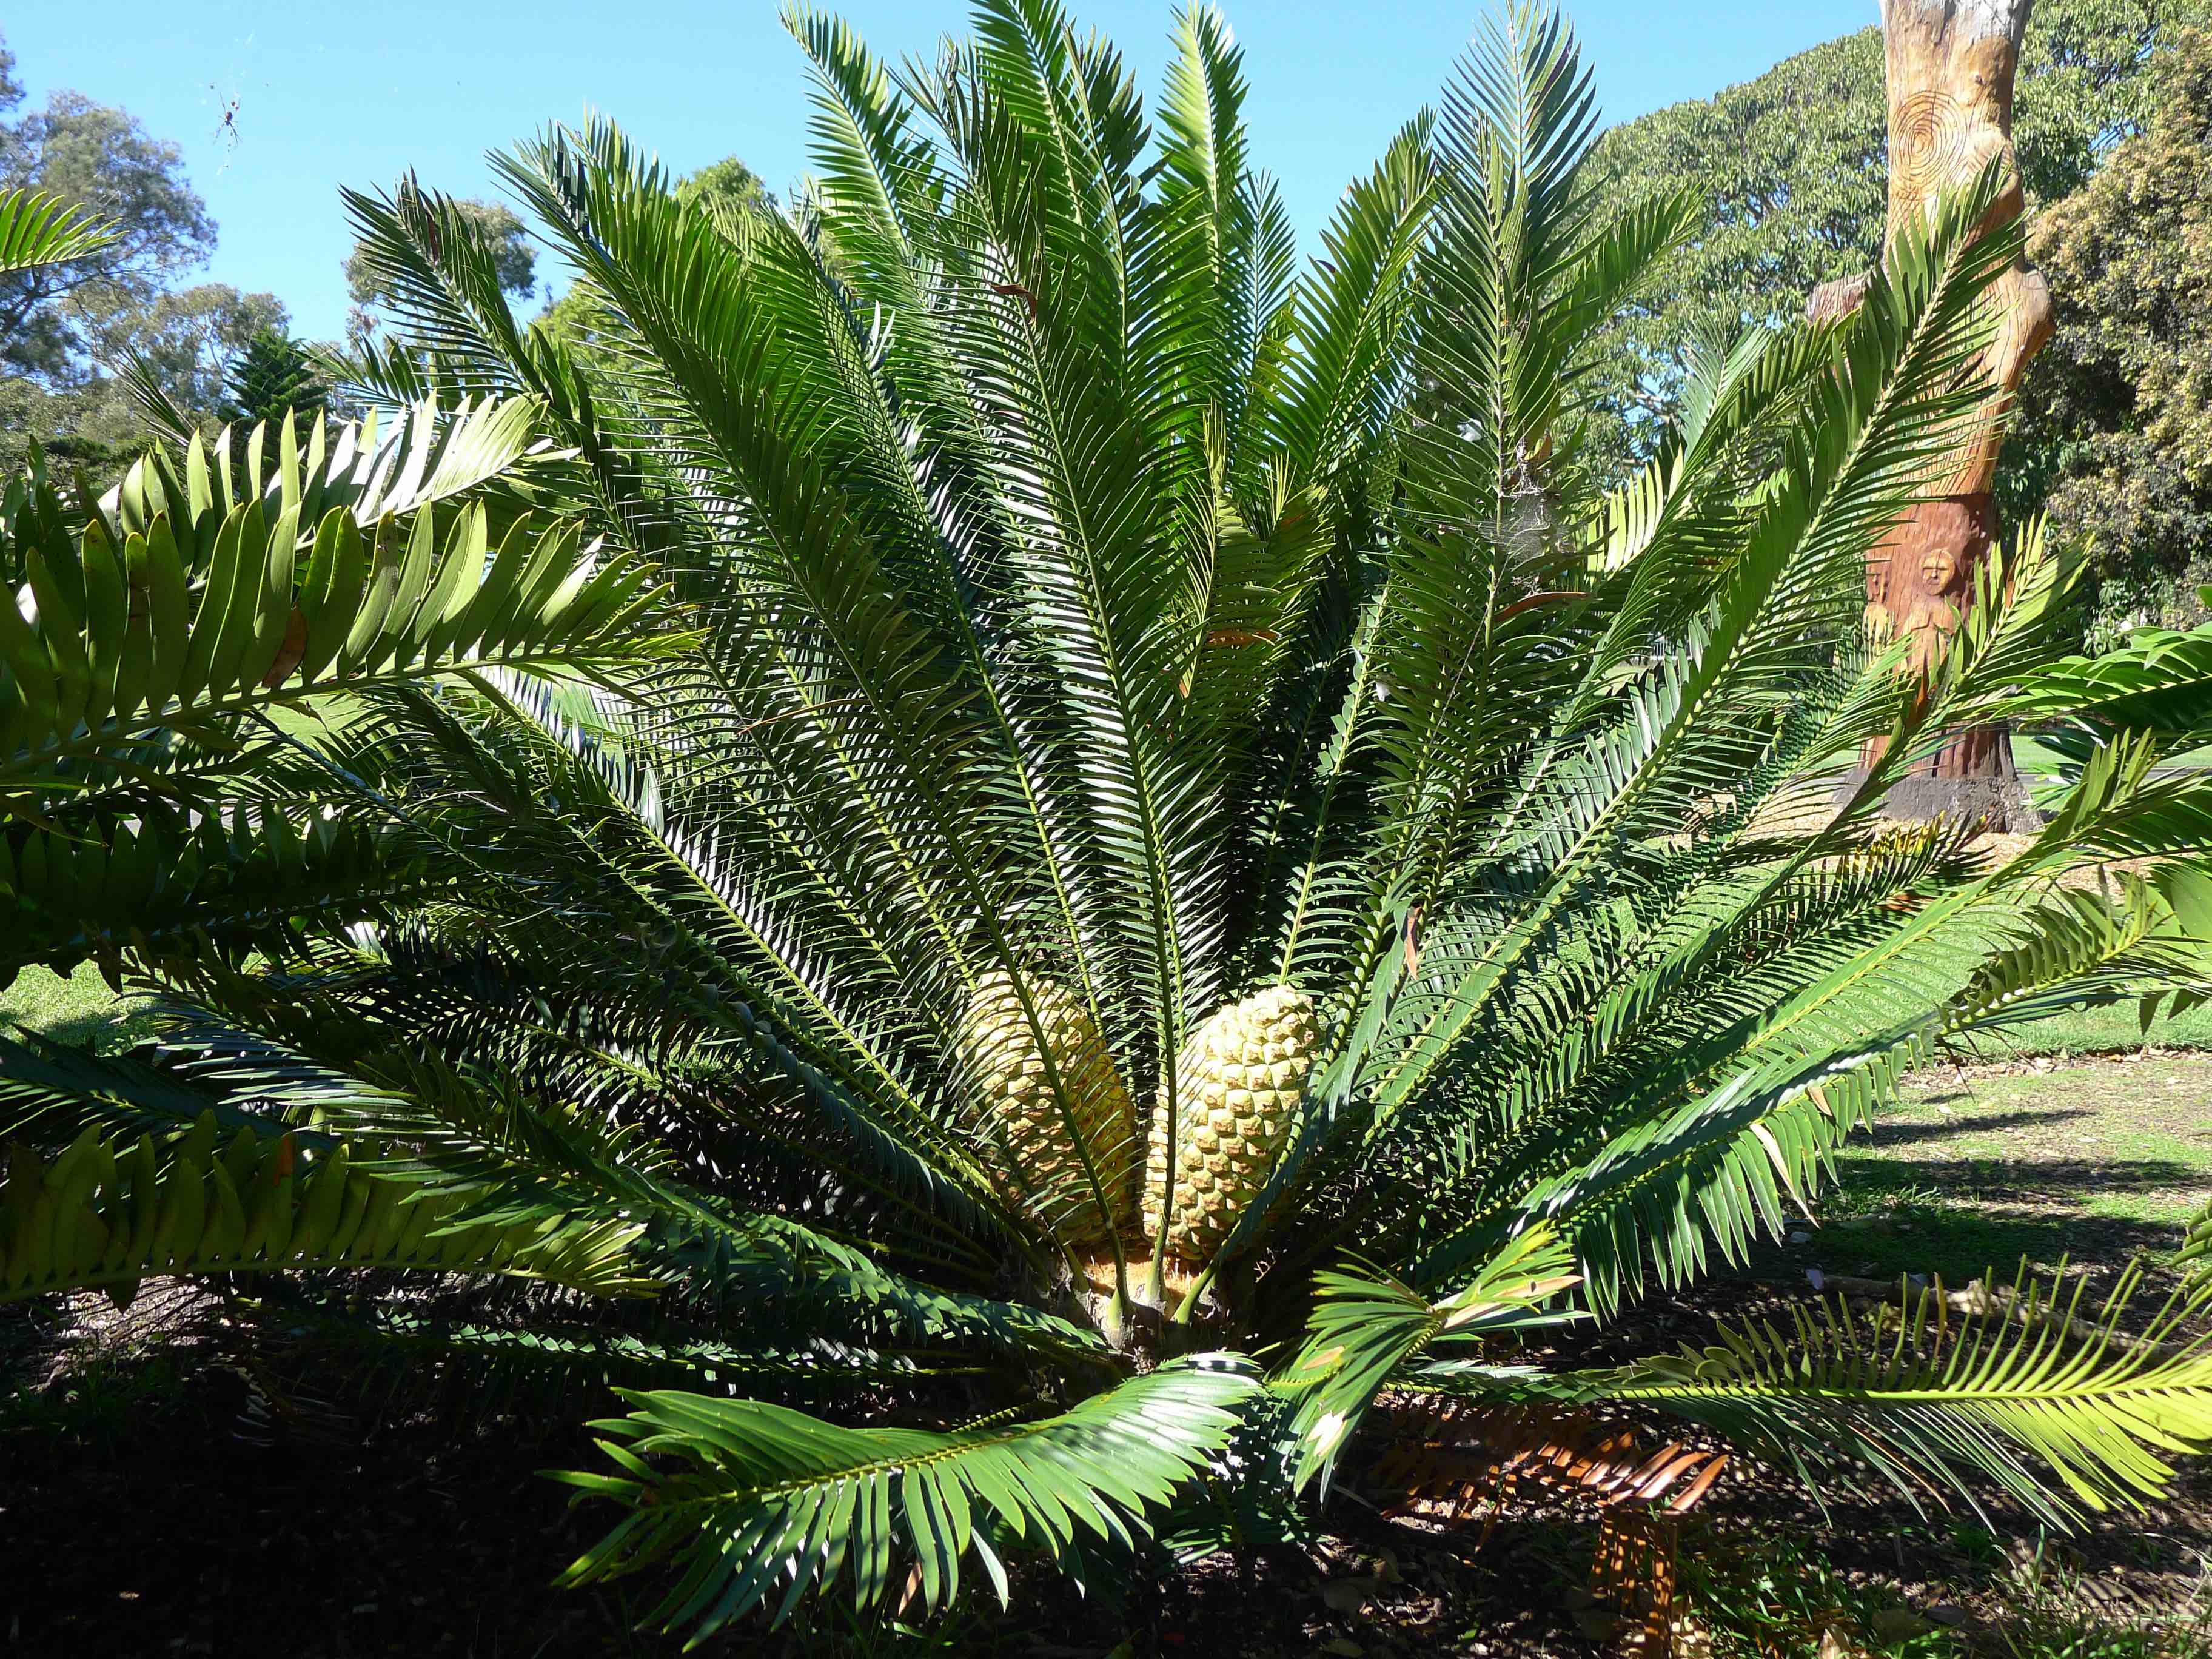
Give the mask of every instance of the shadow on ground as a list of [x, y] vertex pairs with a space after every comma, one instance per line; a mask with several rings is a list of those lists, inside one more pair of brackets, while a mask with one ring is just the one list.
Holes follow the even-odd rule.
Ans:
[[[1887, 1121], [1877, 1125], [1872, 1141], [1876, 1149], [1912, 1145], [2013, 1128], [2045, 1127], [2078, 1119], [2094, 1119], [2098, 1114], [2087, 1109], [2033, 1109], [1922, 1121]], [[1940, 1104], [1964, 1097], [1958, 1095], [1929, 1097], [1929, 1104]]]
[[[1949, 1080], [1877, 1116], [1871, 1135], [1854, 1135], [1839, 1158], [1839, 1182], [1816, 1203], [1817, 1221], [1791, 1227], [1793, 1243], [1759, 1251], [1753, 1271], [1770, 1282], [1802, 1282], [1807, 1268], [1856, 1275], [1939, 1274], [1954, 1285], [1991, 1273], [2009, 1280], [2022, 1261], [2106, 1284], [2139, 1255], [2155, 1267], [2172, 1257], [2189, 1218], [2212, 1199], [2212, 1161], [2203, 1138], [2211, 1116], [2197, 1070], [2160, 1060], [2130, 1066], [2097, 1066], [2046, 1074], [2001, 1073]], [[2168, 1275], [2154, 1271], [2150, 1289], [2160, 1291]]]

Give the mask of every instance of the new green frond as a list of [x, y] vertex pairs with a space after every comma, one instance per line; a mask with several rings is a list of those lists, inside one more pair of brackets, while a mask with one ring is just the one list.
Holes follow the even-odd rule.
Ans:
[[1296, 1405], [1286, 1431], [1297, 1447], [1291, 1474], [1296, 1486], [1331, 1468], [1379, 1390], [1404, 1367], [1439, 1343], [1470, 1341], [1488, 1334], [1559, 1323], [1582, 1316], [1572, 1310], [1546, 1310], [1546, 1305], [1581, 1283], [1569, 1250], [1552, 1227], [1539, 1223], [1498, 1248], [1463, 1289], [1435, 1304], [1393, 1276], [1328, 1271], [1320, 1275], [1304, 1346], [1272, 1384]]
[[[647, 1616], [664, 1626], [691, 1626], [695, 1641], [765, 1605], [780, 1622], [803, 1597], [848, 1575], [860, 1607], [878, 1603], [901, 1565], [917, 1571], [925, 1605], [939, 1607], [957, 1594], [963, 1561], [978, 1564], [1005, 1599], [1007, 1589], [1002, 1552], [1025, 1549], [1073, 1558], [1087, 1540], [1126, 1546], [1232, 1430], [1235, 1409], [1260, 1387], [1249, 1366], [1222, 1355], [1176, 1361], [1047, 1419], [1023, 1423], [1004, 1417], [954, 1432], [838, 1427], [776, 1406], [665, 1392], [631, 1395], [632, 1414], [597, 1425], [619, 1474], [562, 1475], [582, 1491], [625, 1504], [632, 1515], [569, 1570], [571, 1582], [590, 1582], [669, 1560], [684, 1569], [682, 1581]], [[665, 1473], [647, 1457], [675, 1460]]]

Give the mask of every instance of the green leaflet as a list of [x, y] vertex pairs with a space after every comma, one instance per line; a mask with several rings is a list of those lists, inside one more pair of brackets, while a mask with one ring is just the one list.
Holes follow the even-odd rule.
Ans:
[[42, 1161], [19, 1145], [9, 1155], [0, 1196], [0, 1300], [15, 1300], [58, 1289], [100, 1288], [126, 1302], [145, 1277], [362, 1265], [537, 1278], [599, 1295], [640, 1295], [653, 1286], [634, 1269], [629, 1252], [637, 1226], [584, 1217], [514, 1226], [446, 1224], [455, 1201], [410, 1192], [404, 1182], [356, 1170], [343, 1144], [317, 1155], [302, 1152], [293, 1136], [263, 1136], [243, 1126], [221, 1146], [212, 1111], [183, 1138], [161, 1149], [145, 1133], [129, 1142], [109, 1141], [90, 1127], [59, 1156]]
[[108, 246], [116, 234], [109, 226], [60, 198], [20, 188], [0, 193], [0, 272], [14, 273], [86, 258]]
[[27, 830], [0, 842], [0, 899], [17, 924], [0, 951], [0, 979], [35, 961], [65, 968], [88, 957], [112, 961], [128, 949], [159, 951], [185, 939], [210, 936], [235, 949], [258, 940], [279, 940], [293, 930], [319, 933], [433, 893], [449, 881], [396, 826], [307, 813], [299, 823], [280, 812], [249, 812], [241, 807], [228, 814], [208, 814], [187, 829], [162, 816], [112, 829], [103, 842], [69, 832]]
[[[79, 535], [70, 533], [50, 485], [36, 478], [11, 490], [0, 517], [0, 574], [27, 588], [33, 615], [10, 605], [0, 617], [0, 650], [11, 671], [0, 684], [0, 796], [14, 816], [34, 815], [40, 795], [127, 748], [176, 728], [208, 740], [241, 715], [325, 694], [367, 691], [381, 683], [424, 678], [488, 660], [566, 672], [592, 664], [656, 659], [683, 649], [683, 635], [647, 624], [667, 603], [648, 566], [617, 551], [580, 544], [573, 526], [519, 515], [507, 520], [498, 558], [489, 557], [483, 506], [447, 515], [428, 504], [360, 528], [362, 502], [389, 499], [389, 489], [358, 489], [349, 502], [330, 480], [303, 490], [295, 478], [276, 494], [303, 499], [279, 507], [253, 498], [222, 509], [211, 488], [144, 487], [119, 495], [113, 519], [95, 515]], [[483, 465], [504, 451], [467, 447]], [[187, 520], [171, 511], [179, 498], [193, 502]], [[308, 517], [303, 504], [320, 499], [325, 510]], [[196, 480], [206, 465], [187, 460]]]
[[1580, 1284], [1571, 1254], [1551, 1226], [1539, 1223], [1496, 1250], [1466, 1288], [1434, 1304], [1395, 1277], [1348, 1269], [1320, 1275], [1304, 1346], [1270, 1383], [1295, 1404], [1287, 1433], [1296, 1446], [1291, 1480], [1298, 1486], [1331, 1468], [1378, 1391], [1438, 1341], [1465, 1341], [1486, 1333], [1544, 1326], [1586, 1316], [1574, 1310], [1545, 1311], [1545, 1305]]
[[1992, 1483], [2051, 1525], [2073, 1525], [2082, 1513], [2157, 1498], [2172, 1474], [2166, 1456], [2212, 1447], [2212, 1354], [2187, 1326], [2206, 1299], [2202, 1282], [2171, 1298], [2140, 1340], [2119, 1335], [2119, 1321], [2142, 1279], [2139, 1267], [2126, 1273], [2100, 1310], [2083, 1310], [2081, 1285], [2031, 1278], [2024, 1262], [2010, 1289], [1980, 1294], [1972, 1312], [1949, 1309], [1940, 1283], [1905, 1298], [1903, 1320], [1886, 1331], [1823, 1299], [1794, 1311], [1787, 1331], [1763, 1322], [1724, 1329], [1721, 1344], [1632, 1366], [1612, 1376], [1577, 1378], [1583, 1398], [1638, 1403], [1715, 1428], [1806, 1469], [1854, 1459], [1914, 1498], [1930, 1479], [1978, 1508], [1975, 1483]]
[[[803, 1595], [848, 1573], [860, 1607], [881, 1601], [896, 1564], [914, 1563], [927, 1606], [939, 1607], [957, 1595], [963, 1560], [974, 1557], [1005, 1598], [1007, 1579], [998, 1552], [1013, 1547], [1073, 1556], [1086, 1540], [1124, 1542], [1230, 1435], [1238, 1406], [1261, 1386], [1250, 1366], [1231, 1356], [1206, 1355], [1172, 1362], [1053, 1417], [1029, 1422], [994, 1421], [953, 1433], [837, 1427], [779, 1406], [671, 1392], [631, 1394], [632, 1414], [598, 1424], [618, 1474], [562, 1474], [567, 1484], [629, 1506], [630, 1516], [568, 1570], [569, 1583], [592, 1582], [671, 1559], [687, 1568], [683, 1582], [647, 1615], [663, 1626], [691, 1626], [696, 1641], [759, 1607], [771, 1606], [779, 1622]], [[643, 1460], [648, 1455], [674, 1461], [665, 1474]]]

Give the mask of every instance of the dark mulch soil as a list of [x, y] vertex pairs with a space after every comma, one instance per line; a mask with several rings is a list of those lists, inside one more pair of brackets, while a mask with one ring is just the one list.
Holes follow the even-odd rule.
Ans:
[[[553, 1590], [554, 1576], [606, 1524], [536, 1472], [598, 1461], [580, 1430], [500, 1420], [458, 1434], [450, 1417], [416, 1411], [379, 1421], [359, 1407], [276, 1410], [247, 1377], [168, 1333], [158, 1307], [65, 1365], [74, 1331], [18, 1317], [0, 1331], [0, 1363], [29, 1385], [0, 1431], [0, 1653], [50, 1656], [283, 1655], [293, 1659], [388, 1656], [673, 1655], [677, 1643], [629, 1632], [642, 1599], [614, 1590]], [[1008, 1619], [968, 1616], [921, 1644], [892, 1644], [839, 1614], [774, 1638], [753, 1630], [721, 1637], [710, 1651], [801, 1656], [928, 1651], [1059, 1656], [1106, 1656], [1125, 1639], [1134, 1656], [1469, 1655], [1523, 1659], [1613, 1651], [1585, 1592], [1592, 1534], [1587, 1517], [1537, 1513], [1455, 1532], [1385, 1518], [1356, 1490], [1331, 1503], [1322, 1539], [1079, 1599], [1054, 1577], [1038, 1577]], [[1696, 1570], [1740, 1578], [1773, 1564], [1776, 1539], [1793, 1535], [1838, 1587], [1941, 1613], [1971, 1651], [2001, 1653], [2021, 1582], [1999, 1538], [1923, 1521], [1902, 1505], [1838, 1509], [1824, 1518], [1788, 1484], [1738, 1462], [1685, 1536]], [[2173, 1505], [2077, 1540], [2063, 1556], [2078, 1592], [2128, 1607], [2168, 1607], [2185, 1598], [2212, 1535], [2212, 1486], [2192, 1475]], [[1662, 1301], [1639, 1311], [1630, 1340], [1667, 1345], [1706, 1334], [1715, 1306], [1739, 1315], [1773, 1306], [1776, 1291], [1739, 1281], [1711, 1288], [1697, 1307]]]
[[363, 1426], [350, 1436], [270, 1421], [247, 1379], [223, 1365], [195, 1363], [185, 1355], [118, 1355], [59, 1376], [0, 1444], [0, 1651], [40, 1655], [514, 1655], [623, 1652], [618, 1608], [611, 1598], [551, 1594], [547, 1586], [585, 1538], [559, 1490], [532, 1472], [586, 1449], [497, 1431], [459, 1437], [433, 1420]]
[[[251, 1384], [227, 1368], [152, 1359], [103, 1364], [58, 1380], [40, 1422], [18, 1422], [0, 1443], [0, 1652], [34, 1655], [284, 1655], [295, 1659], [351, 1659], [356, 1656], [672, 1655], [678, 1644], [628, 1632], [641, 1601], [604, 1589], [555, 1591], [550, 1581], [605, 1525], [605, 1516], [574, 1512], [539, 1468], [596, 1462], [582, 1434], [532, 1432], [510, 1420], [457, 1438], [450, 1421], [423, 1417], [335, 1433], [332, 1422], [272, 1423]], [[1336, 1536], [1312, 1551], [1200, 1566], [1166, 1584], [1129, 1585], [1120, 1607], [1086, 1605], [1048, 1577], [1033, 1582], [1018, 1617], [969, 1620], [942, 1632], [946, 1651], [1103, 1656], [1125, 1638], [1148, 1655], [1307, 1654], [1355, 1633], [1366, 1652], [1594, 1653], [1559, 1607], [1576, 1581], [1532, 1534], [1499, 1535], [1486, 1547], [1386, 1524], [1355, 1503], [1340, 1503]], [[802, 1654], [866, 1651], [862, 1633], [835, 1616], [793, 1636], [728, 1635], [710, 1650]]]
[[[611, 1522], [538, 1472], [601, 1462], [570, 1413], [535, 1419], [431, 1409], [404, 1390], [367, 1403], [337, 1386], [264, 1388], [240, 1355], [209, 1346], [204, 1292], [149, 1293], [121, 1317], [96, 1297], [53, 1308], [0, 1310], [0, 1656], [284, 1655], [288, 1659], [676, 1654], [677, 1641], [631, 1633], [650, 1591], [552, 1589], [559, 1571]], [[1486, 1533], [1383, 1518], [1387, 1494], [1348, 1489], [1331, 1501], [1319, 1540], [1077, 1595], [1056, 1576], [1034, 1575], [1007, 1618], [971, 1613], [904, 1642], [834, 1610], [773, 1638], [752, 1628], [720, 1637], [708, 1650], [793, 1656], [936, 1652], [1090, 1659], [1127, 1644], [1131, 1656], [1468, 1655], [1523, 1659], [1613, 1651], [1586, 1593], [1594, 1528], [1588, 1516], [1521, 1510]], [[2185, 1470], [2171, 1502], [2045, 1550], [2033, 1572], [2034, 1527], [2000, 1517], [1994, 1532], [1894, 1501], [1820, 1511], [1793, 1485], [1737, 1459], [1684, 1534], [1684, 1577], [1756, 1603], [1760, 1577], [1780, 1581], [1759, 1638], [1686, 1651], [1857, 1654], [1886, 1632], [1911, 1652], [2011, 1654], [2031, 1601], [2043, 1617], [2057, 1601], [2126, 1620], [2188, 1603], [2212, 1547], [2212, 1471]], [[1783, 1316], [1820, 1240], [1765, 1250], [1744, 1275], [1702, 1286], [1692, 1301], [1652, 1298], [1577, 1356], [1583, 1361], [1707, 1340], [1716, 1317]], [[2075, 1270], [2109, 1282], [2123, 1255], [2069, 1224]], [[1790, 1587], [1818, 1581], [1818, 1595], [1792, 1611]]]

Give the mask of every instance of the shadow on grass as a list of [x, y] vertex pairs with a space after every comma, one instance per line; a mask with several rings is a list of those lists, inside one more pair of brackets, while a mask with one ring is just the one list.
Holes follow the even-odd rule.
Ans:
[[[1893, 1150], [1882, 1156], [1853, 1158], [1825, 1210], [1826, 1218], [1802, 1245], [1787, 1253], [1792, 1264], [1887, 1277], [1901, 1272], [1940, 1273], [1954, 1285], [1992, 1272], [2008, 1279], [2021, 1260], [2051, 1267], [2063, 1261], [2102, 1279], [2139, 1254], [2157, 1261], [2179, 1246], [2185, 1213], [2201, 1201], [2207, 1175], [2202, 1169], [2172, 1158], [2082, 1157], [2049, 1158], [1899, 1157]], [[1978, 1126], [1912, 1125], [1883, 1130], [1893, 1144], [1928, 1144]], [[2050, 1122], [2052, 1114], [2029, 1114], [2028, 1121]]]
[[1900, 1273], [1936, 1273], [1954, 1286], [1992, 1275], [2008, 1282], [2023, 1259], [2039, 1271], [2065, 1264], [2105, 1279], [2137, 1254], [2155, 1260], [2180, 1244], [2180, 1225], [2116, 1217], [2057, 1217], [2043, 1212], [1989, 1208], [1941, 1212], [1918, 1224], [1901, 1222], [1887, 1226], [1866, 1218], [1851, 1218], [1823, 1226], [1808, 1246], [1791, 1254], [1832, 1271], [1891, 1278]]
[[89, 1013], [64, 1018], [40, 1024], [40, 1033], [54, 1042], [103, 1054], [121, 1053], [155, 1031], [155, 1021], [149, 1013], [127, 1008], [120, 1012]]
[[[2036, 1109], [1911, 1122], [1879, 1121], [1874, 1132], [1873, 1144], [1876, 1148], [1912, 1145], [1968, 1134], [2025, 1127], [2040, 1127], [2075, 1119], [2096, 1117], [2099, 1114], [2088, 1109]], [[1963, 1096], [1931, 1097], [1931, 1103], [1938, 1103]]]
[[2103, 1196], [2177, 1192], [2193, 1193], [2206, 1183], [2204, 1170], [2172, 1158], [2009, 1158], [1977, 1156], [1960, 1158], [1856, 1159], [1848, 1166], [1844, 1181], [1856, 1210], [1879, 1198], [1918, 1199], [1931, 1204], [2042, 1204], [2064, 1212]]

